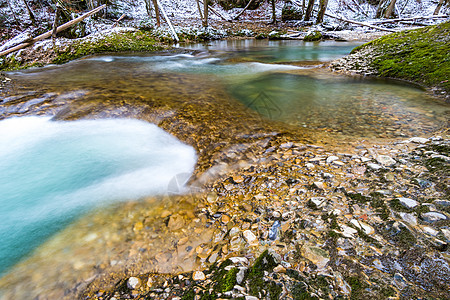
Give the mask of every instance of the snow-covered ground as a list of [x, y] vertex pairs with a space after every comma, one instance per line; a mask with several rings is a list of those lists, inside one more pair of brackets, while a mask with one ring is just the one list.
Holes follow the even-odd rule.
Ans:
[[[35, 27], [50, 28], [54, 17], [54, 12], [50, 4], [52, 0], [45, 0], [39, 1], [27, 0], [36, 17], [38, 25], [33, 27], [23, 0], [0, 0], [0, 32], [3, 36], [2, 40], [23, 33], [22, 38], [32, 36], [39, 30]], [[195, 0], [159, 0], [169, 17], [176, 26], [201, 26], [200, 17]], [[360, 0], [329, 0], [327, 12], [334, 15], [357, 21], [373, 21], [376, 11], [376, 6], [365, 3], [359, 4]], [[118, 16], [126, 13], [125, 25], [137, 26], [145, 22], [153, 22], [153, 18], [148, 16], [144, 0], [114, 0], [115, 8], [108, 8], [108, 10]], [[438, 3], [438, 0], [397, 0], [396, 13], [398, 17], [407, 17], [428, 16], [432, 15]], [[271, 18], [271, 8], [267, 0], [255, 11], [246, 11], [239, 20], [268, 22]], [[96, 22], [86, 19], [86, 33], [91, 33], [111, 27], [113, 20], [107, 20], [103, 22]], [[237, 8], [226, 11], [214, 3], [214, 9], [224, 16], [231, 19], [243, 9]], [[285, 1], [277, 1], [276, 10], [277, 18], [281, 21], [281, 11]], [[335, 19], [325, 17], [324, 23], [334, 26], [340, 25]], [[449, 6], [442, 6], [440, 14], [450, 14]], [[221, 19], [211, 12], [209, 17], [213, 22]], [[429, 19], [420, 23], [433, 23]]]

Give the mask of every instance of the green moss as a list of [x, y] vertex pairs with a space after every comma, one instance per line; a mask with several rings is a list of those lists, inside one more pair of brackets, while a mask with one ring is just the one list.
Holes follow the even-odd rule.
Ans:
[[58, 56], [53, 61], [53, 63], [60, 64], [85, 56], [105, 52], [113, 52], [128, 51], [132, 52], [137, 51], [154, 51], [163, 49], [163, 47], [156, 42], [155, 38], [149, 32], [137, 31], [135, 32], [115, 33], [96, 40], [81, 40], [73, 44], [66, 50], [57, 50]]
[[369, 197], [365, 196], [360, 193], [346, 193], [346, 196], [352, 200], [357, 203], [363, 203], [361, 204], [367, 203], [370, 199]]
[[346, 282], [350, 285], [351, 289], [351, 294], [350, 299], [363, 299], [364, 297], [364, 291], [366, 287], [367, 289], [367, 284], [363, 281], [358, 278], [359, 277], [351, 276], [353, 277], [348, 277], [346, 278]]
[[304, 37], [304, 41], [317, 41], [321, 40], [323, 36], [321, 32], [319, 31], [314, 31], [308, 34]]
[[281, 294], [282, 288], [274, 282], [270, 281], [268, 282], [264, 281], [264, 271], [271, 272], [276, 265], [274, 258], [268, 252], [266, 249], [257, 259], [254, 264], [250, 269], [248, 274], [246, 278], [248, 282], [249, 286], [249, 293], [255, 296], [259, 296], [261, 291], [266, 290], [267, 294], [266, 298], [271, 299], [279, 299], [279, 295]]
[[313, 297], [309, 292], [307, 286], [304, 282], [300, 282], [295, 284], [292, 289], [292, 295], [294, 300], [314, 300], [318, 299], [317, 297]]
[[371, 193], [371, 199], [370, 204], [374, 209], [375, 207], [376, 211], [381, 219], [386, 221], [389, 217], [390, 215], [390, 211], [383, 198], [383, 195], [379, 193]]
[[368, 59], [371, 59], [371, 66], [378, 70], [380, 76], [396, 78], [412, 81], [423, 84], [427, 86], [437, 86], [444, 89], [447, 93], [450, 92], [450, 84], [449, 80], [450, 76], [450, 22], [414, 30], [409, 30], [391, 34], [388, 35], [356, 48], [351, 52], [354, 53], [369, 46], [373, 48], [374, 57]]
[[218, 276], [219, 277], [214, 280], [217, 280], [217, 284], [214, 290], [218, 292], [226, 292], [232, 290], [234, 286], [235, 286], [237, 282], [236, 280], [236, 276], [239, 270], [237, 268], [233, 268], [228, 271], [224, 270], [225, 272], [221, 273], [222, 277]]

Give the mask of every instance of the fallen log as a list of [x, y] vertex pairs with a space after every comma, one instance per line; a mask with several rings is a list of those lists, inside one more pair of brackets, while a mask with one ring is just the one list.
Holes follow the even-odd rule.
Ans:
[[336, 19], [341, 21], [358, 25], [376, 29], [382, 31], [393, 32], [397, 32], [396, 30], [390, 29], [385, 28], [369, 24], [346, 19], [336, 16], [332, 15], [328, 13], [325, 13], [326, 16]]
[[[4, 51], [0, 52], [0, 57], [27, 47], [33, 45], [35, 42], [51, 37], [53, 33], [53, 30], [51, 30], [34, 38], [29, 42], [23, 43], [11, 48]], [[79, 17], [64, 24], [56, 28], [56, 33], [60, 32], [80, 22], [86, 18], [92, 15], [105, 8], [107, 4], [105, 4]]]
[[445, 18], [449, 17], [446, 15], [434, 15], [432, 16], [413, 17], [407, 18], [401, 18], [385, 20], [375, 21], [371, 22], [371, 24], [375, 24], [394, 23], [399, 22], [410, 21], [426, 19]]

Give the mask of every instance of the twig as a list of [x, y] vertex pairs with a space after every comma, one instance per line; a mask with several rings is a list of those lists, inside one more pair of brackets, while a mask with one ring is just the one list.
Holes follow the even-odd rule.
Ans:
[[118, 24], [126, 15], [127, 14], [122, 14], [119, 18], [119, 20], [118, 18], [112, 27], [113, 28], [115, 28]]

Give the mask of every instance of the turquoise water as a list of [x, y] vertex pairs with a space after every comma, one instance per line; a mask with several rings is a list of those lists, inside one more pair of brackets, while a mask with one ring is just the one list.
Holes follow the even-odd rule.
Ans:
[[4, 272], [54, 233], [68, 224], [89, 209], [113, 202], [165, 193], [169, 183], [178, 173], [192, 173], [196, 160], [194, 149], [182, 143], [153, 124], [135, 120], [106, 120], [63, 122], [54, 122], [45, 117], [22, 117], [0, 121], [0, 208], [0, 273]]

